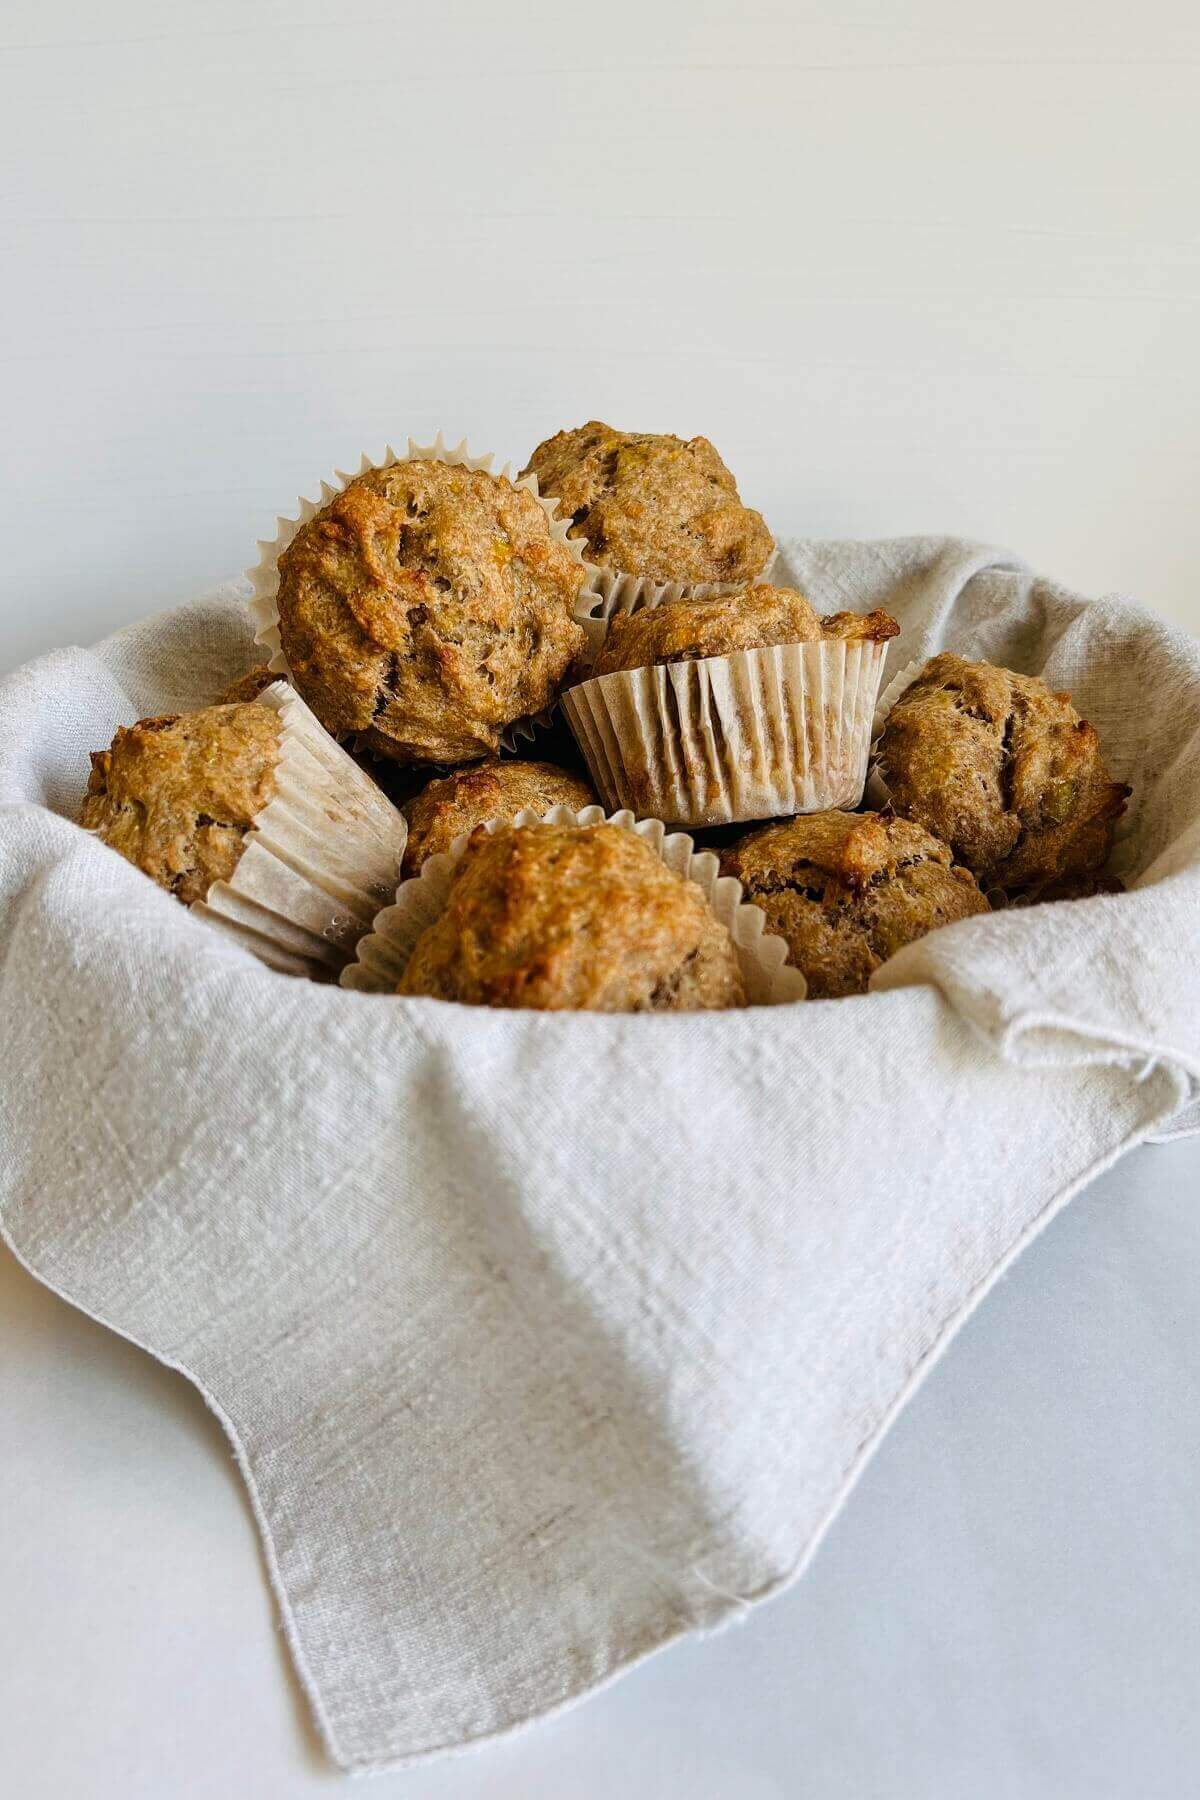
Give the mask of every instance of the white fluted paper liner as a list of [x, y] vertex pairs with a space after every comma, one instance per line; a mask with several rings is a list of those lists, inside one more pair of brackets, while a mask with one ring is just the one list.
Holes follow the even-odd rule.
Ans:
[[394, 894], [407, 837], [407, 822], [371, 779], [327, 733], [295, 690], [282, 680], [265, 689], [255, 702], [279, 714], [281, 734], [274, 795], [252, 824], [232, 877], [214, 884], [191, 910], [234, 936], [273, 968], [317, 978], [332, 978], [349, 959], [380, 908]]
[[[581, 622], [598, 621], [605, 627], [617, 613], [631, 613], [679, 599], [702, 599], [732, 592], [747, 585], [746, 581], [725, 582], [711, 581], [692, 583], [683, 580], [655, 581], [648, 578], [596, 566], [594, 571], [591, 596], [583, 595], [578, 613]], [[777, 546], [773, 546], [764, 568], [748, 581], [769, 582], [777, 557]]]
[[879, 694], [874, 711], [871, 734], [873, 745], [878, 741], [890, 712], [898, 699], [917, 678], [925, 668], [927, 659], [919, 658], [909, 662], [890, 678]]
[[[542, 813], [526, 808], [512, 820], [494, 818], [481, 828], [491, 834], [512, 824], [523, 826], [541, 822], [587, 826], [606, 823], [643, 838], [675, 873], [698, 884], [717, 918], [731, 931], [749, 1005], [774, 1004], [804, 999], [808, 990], [802, 972], [786, 963], [787, 945], [769, 930], [762, 909], [745, 901], [740, 881], [720, 874], [718, 857], [710, 851], [699, 851], [685, 833], [670, 833], [659, 819], [636, 820], [628, 810], [607, 815], [602, 807], [593, 806], [576, 811], [559, 805]], [[376, 917], [373, 931], [359, 942], [356, 960], [344, 969], [340, 985], [357, 991], [394, 994], [418, 938], [445, 908], [454, 870], [466, 849], [472, 833], [466, 832], [455, 839], [448, 851], [427, 858], [418, 875], [402, 883], [392, 903]]]
[[884, 810], [891, 806], [891, 794], [875, 760], [878, 743], [887, 719], [895, 703], [920, 674], [926, 665], [926, 659], [915, 659], [908, 663], [891, 677], [880, 693], [875, 708], [871, 731], [871, 762], [865, 788], [865, 799], [874, 810]]
[[887, 652], [886, 643], [838, 639], [741, 651], [724, 656], [610, 673], [589, 679], [564, 693], [562, 705], [598, 792], [607, 804], [682, 825], [700, 827], [857, 806], [867, 777], [873, 710]]
[[[362, 453], [354, 470], [335, 470], [331, 479], [321, 481], [319, 498], [298, 497], [296, 517], [277, 517], [275, 537], [258, 541], [259, 561], [245, 572], [254, 589], [247, 608], [255, 628], [255, 641], [267, 651], [270, 670], [291, 679], [280, 636], [278, 609], [278, 558], [301, 530], [355, 479], [373, 467], [386, 468], [403, 461], [437, 461], [491, 474], [494, 455], [471, 456], [465, 437], [455, 447], [447, 446], [440, 430], [431, 444], [419, 445], [410, 436], [403, 454], [387, 444], [379, 457]], [[535, 475], [516, 476], [507, 461], [496, 474], [511, 481], [513, 486], [530, 492], [546, 515], [552, 537], [563, 545], [587, 574], [575, 607], [578, 614], [590, 614], [598, 600], [593, 585], [598, 571], [584, 558], [582, 542], [568, 537], [569, 521], [557, 520], [557, 502], [541, 495]], [[500, 748], [513, 752], [518, 741], [532, 739], [536, 728], [548, 724], [552, 708], [511, 723], [501, 735]]]

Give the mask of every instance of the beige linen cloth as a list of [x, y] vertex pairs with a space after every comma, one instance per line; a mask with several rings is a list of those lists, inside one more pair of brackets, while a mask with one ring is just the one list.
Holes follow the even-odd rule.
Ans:
[[725, 1015], [626, 1018], [489, 1012], [331, 990], [266, 971], [72, 824], [91, 750], [122, 721], [207, 700], [254, 658], [236, 589], [25, 668], [0, 685], [0, 1161], [3, 1234], [44, 1283], [194, 1380], [229, 1432], [250, 1492], [288, 1642], [331, 1756], [346, 1770], [369, 1770], [489, 1738], [568, 1703], [683, 1633], [718, 1626], [797, 1576], [898, 1408], [1008, 1261], [1079, 1186], [1143, 1138], [1196, 1128], [1200, 1071], [1200, 645], [1129, 603], [1083, 600], [977, 545], [916, 540], [788, 545], [792, 573], [823, 609], [889, 607], [905, 625], [890, 667], [944, 645], [1047, 675], [1100, 727], [1115, 773], [1136, 789], [1118, 855], [1131, 892], [964, 921], [908, 949], [880, 972], [868, 997]]

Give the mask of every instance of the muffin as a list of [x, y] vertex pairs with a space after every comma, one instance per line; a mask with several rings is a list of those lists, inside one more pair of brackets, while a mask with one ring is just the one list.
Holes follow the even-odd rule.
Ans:
[[216, 704], [236, 704], [253, 702], [269, 685], [282, 678], [271, 670], [268, 664], [262, 663], [252, 668], [232, 683], [219, 697]]
[[1110, 778], [1096, 730], [1076, 712], [1067, 693], [1053, 693], [1042, 680], [944, 652], [932, 658], [891, 707], [877, 746], [878, 774], [896, 811], [940, 836], [985, 889], [1010, 895], [1085, 891], [1088, 879], [1099, 874], [1110, 853], [1114, 829], [1130, 790]]
[[573, 614], [586, 574], [531, 491], [464, 463], [418, 458], [366, 470], [300, 528], [278, 558], [277, 612], [280, 643], [294, 682], [323, 724], [336, 735], [356, 734], [363, 749], [398, 762], [461, 764], [494, 753], [507, 726], [548, 706], [586, 640]]
[[558, 804], [577, 811], [594, 804], [597, 797], [586, 782], [549, 762], [489, 759], [432, 781], [404, 807], [409, 829], [403, 872], [406, 878], [417, 874], [427, 857], [445, 851], [459, 835], [492, 818], [513, 818], [525, 808], [543, 812]]
[[899, 629], [887, 613], [819, 615], [803, 593], [759, 582], [713, 597], [671, 600], [613, 617], [588, 679], [565, 693], [562, 707], [605, 805], [691, 827], [720, 825], [859, 804], [865, 784], [873, 714], [888, 641]]
[[117, 731], [110, 749], [94, 753], [80, 822], [186, 905], [203, 899], [212, 883], [230, 879], [242, 855], [248, 830], [275, 793], [282, 727], [277, 712], [256, 704], [215, 705], [195, 712], [146, 719]]
[[561, 433], [537, 446], [524, 473], [536, 475], [541, 492], [558, 500], [560, 518], [570, 518], [570, 536], [583, 540], [588, 558], [603, 568], [660, 581], [695, 583], [748, 581], [763, 572], [774, 550], [772, 537], [760, 515], [740, 502], [736, 482], [710, 442], [701, 436], [686, 441], [667, 434], [621, 433], [595, 420], [579, 428]]
[[179, 900], [273, 968], [318, 979], [335, 978], [398, 887], [407, 827], [402, 815], [320, 725], [299, 695], [285, 683], [268, 684], [256, 702], [220, 704], [193, 712], [145, 720], [118, 731], [109, 750], [95, 753], [80, 822]]
[[770, 929], [788, 943], [790, 961], [806, 975], [810, 998], [825, 998], [865, 992], [872, 972], [902, 947], [938, 927], [989, 910], [971, 872], [954, 863], [948, 847], [917, 824], [881, 814], [828, 811], [774, 823], [750, 833], [721, 853], [721, 871], [741, 881], [747, 900], [763, 908]]
[[796, 590], [764, 583], [748, 584], [722, 596], [673, 601], [614, 617], [590, 673], [596, 676], [618, 671], [698, 660], [781, 644], [862, 639], [882, 644], [898, 634], [900, 626], [881, 610], [865, 615], [841, 613], [821, 619], [807, 598]]
[[423, 995], [469, 1004], [526, 1009], [672, 1012], [722, 1009], [744, 1005], [744, 990], [732, 938], [696, 884], [673, 872], [643, 839], [610, 825], [537, 824], [475, 832], [452, 877], [445, 910], [417, 939], [397, 989], [401, 995]]

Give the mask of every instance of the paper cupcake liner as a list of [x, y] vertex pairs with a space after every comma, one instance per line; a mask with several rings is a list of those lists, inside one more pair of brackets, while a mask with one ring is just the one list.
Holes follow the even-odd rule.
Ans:
[[254, 704], [269, 707], [280, 716], [281, 735], [274, 794], [246, 835], [244, 848], [230, 880], [216, 882], [191, 910], [233, 936], [273, 968], [331, 980], [349, 959], [380, 908], [394, 894], [407, 837], [407, 822], [371, 779], [327, 733], [298, 694], [281, 679], [263, 691]]
[[[731, 592], [748, 584], [744, 582], [710, 582], [691, 583], [680, 580], [656, 582], [649, 578], [598, 567], [594, 573], [590, 602], [585, 608], [582, 594], [577, 616], [585, 626], [597, 621], [604, 629], [615, 614], [633, 612], [684, 598], [701, 599]], [[762, 571], [751, 579], [756, 582], [769, 581], [778, 555], [778, 547], [774, 545]]]
[[919, 658], [910, 661], [891, 677], [881, 691], [875, 705], [871, 732], [873, 746], [881, 734], [889, 714], [902, 693], [913, 683], [926, 666], [927, 658]]
[[878, 743], [887, 719], [895, 703], [922, 671], [928, 659], [920, 658], [908, 662], [890, 679], [879, 695], [875, 708], [871, 730], [871, 763], [863, 796], [872, 809], [882, 811], [891, 806], [891, 794], [875, 760]]
[[858, 805], [867, 775], [873, 710], [886, 656], [887, 645], [868, 640], [832, 640], [741, 651], [725, 656], [611, 673], [591, 678], [564, 693], [562, 705], [598, 791], [608, 806], [697, 828]]
[[[387, 445], [378, 458], [363, 452], [357, 470], [334, 470], [332, 478], [321, 482], [319, 498], [299, 497], [296, 517], [278, 517], [275, 537], [258, 541], [259, 561], [245, 572], [254, 589], [247, 609], [255, 628], [255, 641], [267, 651], [270, 670], [292, 679], [280, 638], [278, 608], [278, 558], [302, 529], [359, 475], [374, 467], [385, 468], [404, 461], [432, 460], [492, 474], [493, 455], [472, 457], [465, 438], [455, 447], [448, 447], [439, 431], [432, 444], [421, 446], [409, 437], [404, 454]], [[569, 521], [556, 519], [557, 501], [541, 496], [535, 475], [512, 476], [510, 463], [505, 463], [497, 475], [509, 479], [514, 487], [530, 492], [547, 517], [552, 537], [566, 547], [575, 562], [587, 571], [588, 577], [577, 600], [576, 613], [590, 614], [598, 599], [593, 586], [598, 571], [584, 558], [582, 542], [568, 537]], [[536, 729], [549, 723], [552, 708], [510, 723], [501, 734], [500, 748], [513, 754], [519, 742], [533, 739]]]
[[[720, 875], [718, 857], [710, 851], [697, 851], [690, 836], [669, 832], [659, 819], [636, 820], [628, 810], [607, 815], [602, 807], [593, 806], [577, 811], [559, 805], [542, 813], [526, 808], [512, 820], [494, 818], [481, 827], [490, 834], [513, 824], [521, 826], [542, 822], [586, 826], [607, 823], [646, 840], [671, 870], [699, 885], [717, 918], [730, 930], [749, 1004], [775, 1004], [804, 999], [808, 990], [803, 973], [786, 962], [787, 945], [769, 931], [763, 910], [743, 900], [741, 883], [733, 877]], [[427, 858], [419, 874], [402, 883], [392, 904], [377, 915], [372, 932], [359, 943], [356, 960], [344, 969], [340, 985], [357, 991], [394, 994], [418, 937], [445, 909], [453, 874], [472, 836], [464, 832], [446, 851]]]

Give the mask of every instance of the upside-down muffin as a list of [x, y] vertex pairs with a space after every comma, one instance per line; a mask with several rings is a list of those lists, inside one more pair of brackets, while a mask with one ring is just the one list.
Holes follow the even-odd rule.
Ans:
[[742, 504], [735, 480], [710, 442], [701, 436], [687, 441], [668, 434], [621, 433], [596, 420], [559, 434], [537, 446], [524, 473], [536, 475], [541, 492], [558, 500], [560, 518], [570, 518], [570, 535], [584, 541], [588, 558], [601, 567], [658, 581], [725, 582], [749, 580], [761, 573], [773, 553], [773, 540], [760, 514]]
[[895, 810], [941, 837], [987, 892], [996, 889], [1008, 895], [1078, 891], [1103, 869], [1130, 789], [1112, 780], [1103, 758], [1098, 732], [1074, 710], [1069, 694], [1052, 692], [1042, 680], [944, 652], [932, 658], [892, 707], [878, 743], [878, 770]]
[[747, 900], [763, 908], [771, 930], [788, 942], [789, 960], [805, 974], [811, 999], [865, 992], [872, 973], [901, 948], [936, 928], [989, 910], [970, 871], [954, 863], [949, 848], [917, 824], [880, 814], [827, 811], [773, 823], [746, 835], [721, 853], [721, 872], [741, 880]]
[[475, 832], [454, 873], [445, 910], [417, 939], [397, 992], [494, 1007], [617, 1012], [713, 1010], [746, 1003], [734, 943], [697, 884], [673, 872], [641, 837], [606, 824], [587, 827], [542, 824]]
[[577, 811], [597, 803], [595, 794], [586, 781], [551, 763], [531, 760], [494, 758], [455, 771], [443, 778], [433, 780], [403, 808], [409, 828], [403, 872], [406, 877], [417, 874], [427, 857], [447, 850], [458, 836], [493, 818], [513, 818], [526, 808], [542, 813], [559, 804]]
[[318, 718], [335, 735], [355, 734], [371, 753], [401, 762], [464, 763], [494, 752], [507, 725], [549, 705], [586, 639], [573, 614], [585, 574], [532, 494], [500, 476], [437, 460], [409, 460], [363, 472], [301, 529], [278, 558], [279, 637], [295, 684]]
[[898, 634], [899, 625], [879, 609], [867, 615], [840, 613], [822, 618], [799, 590], [757, 582], [719, 596], [681, 599], [614, 616], [590, 673], [593, 677], [619, 671], [728, 655], [738, 651], [795, 643], [856, 639], [884, 642]]
[[232, 704], [143, 720], [118, 730], [108, 750], [91, 754], [92, 766], [80, 822], [186, 905], [202, 899], [215, 881], [230, 879], [242, 853], [247, 833], [275, 791], [281, 732], [280, 716], [267, 706]]

